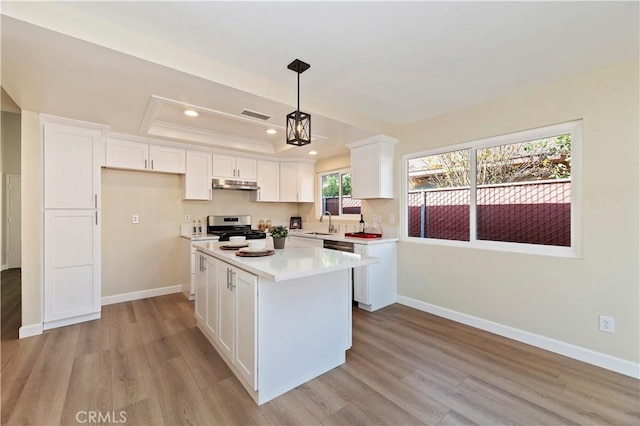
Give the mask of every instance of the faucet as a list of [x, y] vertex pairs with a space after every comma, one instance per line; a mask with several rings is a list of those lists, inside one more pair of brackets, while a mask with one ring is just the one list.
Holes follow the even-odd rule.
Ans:
[[321, 216], [319, 221], [323, 223], [323, 219], [324, 215], [328, 215], [329, 217], [329, 223], [328, 232], [331, 233], [335, 233], [336, 231], [332, 223], [332, 217], [330, 212], [329, 211], [325, 211], [322, 216]]

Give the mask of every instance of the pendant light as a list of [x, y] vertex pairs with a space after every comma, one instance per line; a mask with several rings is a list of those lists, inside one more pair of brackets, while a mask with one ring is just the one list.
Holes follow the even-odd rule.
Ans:
[[286, 143], [297, 146], [303, 146], [311, 143], [311, 115], [300, 111], [300, 74], [310, 68], [310, 65], [296, 58], [293, 62], [288, 65], [288, 69], [289, 69], [297, 73], [298, 94], [297, 92], [298, 99], [297, 110], [287, 115], [286, 131], [287, 135]]

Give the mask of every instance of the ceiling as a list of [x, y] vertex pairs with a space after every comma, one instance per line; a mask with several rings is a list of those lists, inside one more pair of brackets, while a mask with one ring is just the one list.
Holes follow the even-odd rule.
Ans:
[[[189, 141], [199, 144], [284, 157], [305, 156], [313, 148], [320, 159], [345, 152], [344, 144], [380, 133], [394, 134], [398, 127], [520, 90], [639, 57], [639, 2], [79, 2], [2, 2], [2, 86], [21, 108], [110, 125], [115, 132]], [[296, 57], [312, 65], [301, 77], [301, 110], [312, 114], [312, 128], [315, 139], [307, 148], [292, 148], [283, 142], [285, 115], [296, 108], [296, 74], [285, 67]], [[238, 115], [245, 108], [272, 116], [267, 123], [279, 131], [274, 137], [264, 133], [265, 123], [244, 119]], [[187, 106], [201, 112], [195, 120], [181, 114]]]

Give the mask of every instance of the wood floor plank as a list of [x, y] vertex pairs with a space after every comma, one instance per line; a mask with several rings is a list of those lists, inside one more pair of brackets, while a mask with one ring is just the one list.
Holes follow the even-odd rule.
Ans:
[[[83, 356], [76, 356], [74, 360], [70, 379], [62, 415], [61, 424], [71, 424], [78, 423], [78, 413], [82, 411], [87, 412], [92, 411], [106, 414], [111, 411], [113, 405], [112, 396], [110, 350], [105, 350], [100, 352], [93, 351]], [[108, 421], [99, 424], [108, 424], [113, 419], [101, 418]], [[81, 416], [81, 421], [85, 418]]]
[[200, 389], [204, 389], [220, 381], [234, 376], [231, 370], [198, 328], [192, 328], [172, 336], [174, 341]]
[[295, 388], [291, 392], [300, 403], [317, 419], [321, 421], [329, 417], [347, 405], [347, 403], [342, 399], [329, 387], [319, 380], [312, 380]]
[[299, 425], [321, 425], [320, 421], [297, 400], [291, 392], [289, 392], [266, 403], [259, 407], [261, 412], [272, 425], [294, 426]]
[[382, 370], [375, 365], [356, 354], [350, 353], [347, 362], [341, 368], [376, 391], [390, 401], [391, 401], [418, 419], [426, 424], [436, 424], [450, 411], [448, 407], [429, 397], [427, 393], [416, 392], [414, 388]]
[[97, 320], [85, 322], [79, 325], [80, 331], [75, 356], [77, 357], [81, 357], [87, 354], [106, 351], [110, 350], [110, 333], [109, 310], [103, 310], [101, 316], [101, 320]]
[[70, 377], [80, 329], [78, 326], [70, 326], [63, 329], [48, 330], [48, 337], [9, 419], [8, 424], [59, 424], [61, 417]]
[[208, 409], [201, 391], [196, 384], [183, 358], [179, 357], [167, 361], [153, 367], [152, 375], [165, 423], [171, 425], [203, 425], [212, 424], [216, 421]]
[[[138, 336], [138, 344], [131, 344], [124, 346], [113, 346], [111, 349], [111, 368], [112, 380], [113, 408], [117, 410], [142, 400], [154, 401], [156, 396], [155, 391], [155, 386], [151, 374], [145, 348]], [[137, 324], [135, 328], [137, 331]]]
[[0, 417], [2, 424], [6, 424], [17, 403], [39, 357], [49, 334], [44, 334], [26, 339], [11, 341], [15, 348], [14, 356], [8, 362], [1, 371], [1, 401], [0, 399], [1, 413]]
[[247, 393], [238, 380], [234, 377], [230, 377], [215, 384], [203, 391], [203, 396], [215, 421], [210, 424], [231, 426], [236, 425], [268, 425], [269, 421], [264, 416], [254, 401]]
[[425, 424], [421, 420], [411, 414], [341, 368], [338, 367], [322, 375], [318, 379], [327, 385], [350, 405], [358, 409], [363, 412], [367, 412], [370, 416], [377, 419], [376, 423], [393, 425], [402, 424]]
[[438, 426], [476, 426], [477, 424], [463, 416], [453, 411], [450, 411], [438, 424]]

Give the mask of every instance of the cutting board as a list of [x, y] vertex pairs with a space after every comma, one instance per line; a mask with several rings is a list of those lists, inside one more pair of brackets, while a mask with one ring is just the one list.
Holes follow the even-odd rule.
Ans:
[[273, 250], [267, 250], [269, 251], [259, 252], [248, 252], [238, 251], [235, 253], [237, 256], [244, 257], [260, 257], [273, 255], [276, 252]]

